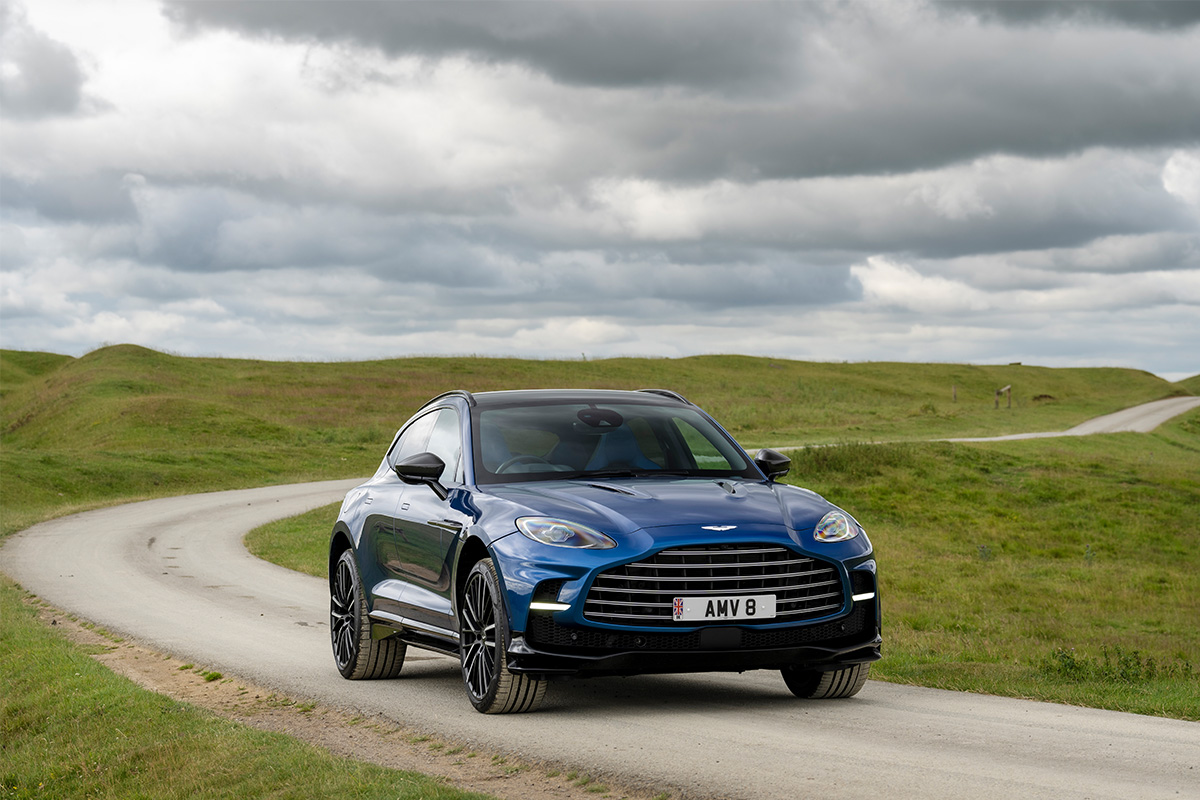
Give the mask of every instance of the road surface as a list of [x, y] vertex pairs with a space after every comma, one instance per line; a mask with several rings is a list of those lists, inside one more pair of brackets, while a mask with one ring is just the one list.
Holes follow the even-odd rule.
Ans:
[[377, 682], [345, 682], [334, 669], [329, 647], [326, 583], [254, 558], [241, 546], [244, 533], [261, 524], [335, 501], [358, 481], [336, 481], [169, 498], [98, 510], [43, 523], [8, 539], [0, 553], [0, 566], [27, 589], [59, 608], [211, 669], [238, 675], [295, 696], [386, 718], [476, 747], [556, 763], [632, 785], [668, 787], [694, 796], [775, 800], [782, 798], [1092, 798], [1200, 798], [1200, 724], [1034, 702], [869, 682], [858, 697], [843, 701], [797, 701], [777, 673], [616, 678], [552, 684], [544, 706], [535, 714], [495, 717], [475, 713], [463, 694], [456, 661], [411, 649], [401, 678]]
[[1103, 433], [1134, 432], [1149, 433], [1164, 422], [1192, 409], [1200, 406], [1200, 397], [1175, 397], [1144, 404], [1090, 420], [1065, 431], [1015, 434], [993, 437], [959, 438], [945, 440], [953, 442], [979, 442], [1089, 435]]

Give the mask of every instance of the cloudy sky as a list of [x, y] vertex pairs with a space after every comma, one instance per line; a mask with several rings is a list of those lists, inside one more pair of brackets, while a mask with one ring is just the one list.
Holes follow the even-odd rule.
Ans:
[[131, 342], [182, 354], [320, 360], [469, 353], [542, 357], [740, 353], [823, 361], [883, 360], [1136, 367], [1175, 379], [1200, 372], [1200, 2], [555, 3], [233, 2], [0, 0], [0, 347], [79, 354], [108, 343]]

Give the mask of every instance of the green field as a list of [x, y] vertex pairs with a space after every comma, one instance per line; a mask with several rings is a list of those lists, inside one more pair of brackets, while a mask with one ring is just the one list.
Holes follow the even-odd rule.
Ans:
[[[1189, 392], [1145, 372], [1115, 369], [1051, 369], [1028, 366], [915, 365], [890, 363], [826, 364], [731, 356], [583, 361], [538, 361], [480, 358], [416, 358], [354, 363], [271, 362], [175, 357], [127, 344], [99, 349], [80, 358], [0, 350], [0, 495], [3, 499], [0, 534], [20, 529], [46, 516], [129, 499], [322, 478], [350, 477], [372, 473], [388, 438], [425, 400], [452, 387], [480, 391], [513, 387], [672, 388], [707, 409], [747, 447], [968, 436], [1065, 429], [1084, 420], [1143, 402]], [[1012, 384], [1012, 408], [995, 409], [995, 389]]]
[[21, 601], [21, 593], [0, 576], [0, 675], [0, 797], [9, 800], [76, 800], [80, 798], [190, 800], [241, 798], [436, 800], [488, 800], [486, 795], [459, 791], [434, 778], [350, 761], [283, 735], [259, 731], [221, 719], [212, 714], [141, 689], [92, 660], [84, 650], [51, 633], [34, 618], [34, 609]]
[[[926, 439], [1060, 429], [1121, 408], [1200, 389], [1200, 377], [1174, 384], [1135, 370], [946, 365], [809, 363], [732, 356], [556, 362], [466, 358], [323, 364], [184, 358], [120, 345], [76, 358], [0, 350], [0, 536], [44, 519], [101, 505], [165, 495], [369, 474], [396, 428], [426, 399], [449, 388], [487, 389], [556, 386], [675, 389], [715, 414], [746, 447], [836, 443], [844, 446], [795, 450], [791, 481], [816, 489], [853, 512], [865, 525], [880, 557], [886, 654], [872, 675], [889, 680], [1200, 720], [1200, 411], [1179, 418], [1154, 433], [980, 444], [926, 443]], [[246, 748], [283, 748], [256, 733], [174, 707], [110, 674], [28, 618], [11, 583], [4, 582], [0, 635], [4, 671], [0, 797], [116, 797], [137, 793], [139, 774], [180, 786], [179, 795], [207, 796], [209, 762], [183, 754], [202, 749], [214, 764], [239, 762]], [[334, 511], [325, 509], [255, 534], [256, 546], [292, 568], [317, 570]], [[297, 787], [302, 780], [324, 787], [327, 776], [276, 776], [247, 785], [247, 796], [323, 796]], [[116, 711], [83, 712], [84, 708], [130, 707], [126, 740], [100, 743]], [[154, 742], [183, 742], [141, 773]], [[389, 789], [360, 793], [327, 787], [328, 796], [408, 796]], [[1012, 407], [995, 408], [995, 389], [1012, 384]]]

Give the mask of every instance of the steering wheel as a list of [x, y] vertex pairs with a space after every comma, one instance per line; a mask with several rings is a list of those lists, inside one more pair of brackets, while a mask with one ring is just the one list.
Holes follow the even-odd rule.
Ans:
[[550, 465], [550, 462], [545, 459], [535, 455], [529, 454], [522, 454], [511, 457], [501, 464], [495, 471], [496, 474], [501, 474], [506, 472], [511, 467], [523, 464], [543, 464]]

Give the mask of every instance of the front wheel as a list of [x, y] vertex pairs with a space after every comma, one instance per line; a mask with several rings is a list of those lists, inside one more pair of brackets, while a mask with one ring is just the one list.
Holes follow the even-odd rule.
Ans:
[[786, 685], [797, 697], [809, 699], [835, 699], [852, 697], [859, 692], [867, 680], [870, 669], [870, 663], [860, 663], [845, 668], [828, 671], [806, 670], [793, 667], [786, 667], [781, 670]]
[[474, 565], [467, 577], [462, 596], [459, 613], [461, 670], [468, 697], [476, 710], [485, 713], [518, 713], [535, 710], [544, 696], [547, 682], [509, 671], [506, 662], [509, 626], [496, 569], [491, 559], [483, 559]]
[[407, 645], [395, 637], [372, 639], [366, 601], [353, 551], [347, 549], [339, 557], [333, 568], [330, 578], [330, 620], [331, 640], [336, 666], [343, 677], [351, 680], [392, 678], [400, 673], [406, 653]]

